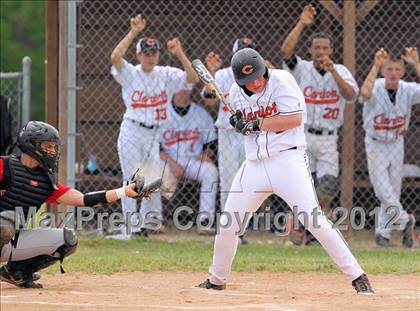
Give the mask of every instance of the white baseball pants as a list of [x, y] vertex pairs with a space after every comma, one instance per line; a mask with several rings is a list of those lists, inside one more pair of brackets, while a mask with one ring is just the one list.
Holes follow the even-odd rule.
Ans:
[[[369, 175], [375, 194], [381, 202], [379, 211], [378, 224], [376, 224], [375, 233], [389, 239], [391, 236], [391, 221], [402, 230], [405, 226], [409, 220], [409, 216], [400, 203], [400, 199], [402, 180], [402, 175], [404, 156], [404, 141], [402, 137], [394, 142], [386, 142], [376, 141], [366, 135], [365, 142]], [[394, 219], [394, 212], [398, 214]], [[390, 206], [392, 209], [387, 210]]]
[[[261, 204], [272, 192], [283, 198], [290, 207], [296, 206], [298, 211], [311, 215], [314, 208], [321, 213], [314, 188], [304, 148], [296, 150], [289, 150], [281, 152], [275, 157], [259, 161], [252, 161], [246, 160], [235, 176], [224, 210], [232, 215], [232, 225], [226, 228], [220, 228], [220, 232], [215, 239], [213, 263], [209, 270], [211, 274], [210, 281], [216, 284], [225, 283], [231, 271], [231, 265], [237, 249], [239, 225], [235, 219], [234, 212], [238, 215], [240, 220], [243, 221], [247, 212], [252, 213], [256, 211]], [[338, 230], [332, 228], [332, 225], [324, 215], [320, 213], [314, 222], [313, 217], [308, 217], [308, 229], [318, 240], [341, 270], [352, 279], [359, 277], [364, 272], [351, 252], [341, 234]], [[222, 214], [220, 223], [226, 224], [227, 217]], [[303, 221], [304, 216], [299, 213], [299, 221]]]

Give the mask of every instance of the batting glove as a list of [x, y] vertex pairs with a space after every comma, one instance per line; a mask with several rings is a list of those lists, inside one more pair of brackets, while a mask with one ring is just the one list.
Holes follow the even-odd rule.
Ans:
[[260, 131], [259, 122], [259, 120], [255, 120], [245, 121], [241, 112], [240, 111], [236, 111], [236, 113], [230, 116], [229, 121], [233, 128], [234, 127], [236, 131], [246, 136], [250, 135], [253, 132]]
[[243, 116], [242, 114], [239, 110], [234, 113], [236, 114], [232, 114], [229, 119], [229, 121], [233, 128], [236, 128], [236, 125], [240, 119], [241, 120], [243, 121]]
[[259, 122], [259, 120], [254, 120], [246, 121], [242, 119], [236, 123], [235, 130], [245, 136], [247, 136], [254, 132], [259, 131], [260, 131]]

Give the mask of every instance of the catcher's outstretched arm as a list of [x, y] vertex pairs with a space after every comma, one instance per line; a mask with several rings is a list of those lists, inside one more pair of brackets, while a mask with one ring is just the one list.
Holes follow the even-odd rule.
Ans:
[[159, 190], [162, 182], [162, 179], [157, 180], [146, 186], [144, 186], [144, 178], [138, 169], [133, 175], [130, 181], [129, 185], [119, 188], [106, 191], [105, 190], [84, 194], [75, 189], [71, 189], [60, 196], [56, 201], [60, 203], [73, 206], [94, 206], [100, 203], [112, 203], [124, 197], [128, 197], [137, 199], [140, 198], [148, 198], [153, 193]]

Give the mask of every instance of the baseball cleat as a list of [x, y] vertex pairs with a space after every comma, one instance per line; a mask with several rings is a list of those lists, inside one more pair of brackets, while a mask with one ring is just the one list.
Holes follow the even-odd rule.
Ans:
[[239, 243], [242, 245], [248, 245], [249, 243], [249, 241], [243, 236], [245, 235], [241, 235], [240, 237], [239, 235]]
[[378, 246], [385, 247], [389, 247], [391, 246], [390, 239], [384, 237], [380, 235], [376, 235], [375, 237], [375, 241]]
[[216, 230], [213, 228], [209, 228], [203, 227], [201, 228], [197, 228], [197, 233], [201, 236], [214, 236], [216, 234]]
[[216, 234], [216, 230], [208, 225], [210, 225], [210, 221], [208, 218], [204, 218], [200, 220], [200, 221], [197, 225], [197, 232], [199, 235], [208, 236], [213, 236]]
[[42, 288], [42, 284], [37, 283], [33, 282], [41, 277], [37, 274], [33, 273], [23, 277], [21, 272], [20, 271], [12, 272], [8, 270], [6, 266], [2, 266], [0, 269], [0, 280], [8, 283], [20, 288]]
[[289, 233], [289, 240], [295, 245], [299, 246], [303, 244], [304, 242], [305, 234], [304, 230], [294, 230]]
[[220, 285], [212, 284], [208, 278], [206, 281], [198, 285], [197, 287], [207, 289], [222, 290], [226, 289], [226, 284]]
[[402, 244], [407, 247], [410, 248], [412, 248], [414, 243], [414, 231], [415, 219], [414, 215], [409, 214], [409, 220], [406, 225], [403, 231]]
[[307, 246], [316, 245], [320, 245], [319, 241], [315, 238], [309, 230], [305, 230], [304, 233], [304, 245]]
[[356, 279], [352, 281], [352, 285], [355, 290], [356, 290], [358, 294], [363, 294], [367, 295], [374, 294], [374, 291], [370, 283], [366, 274], [363, 274]]
[[37, 273], [32, 273], [31, 277], [32, 279], [32, 281], [36, 281], [40, 279], [42, 277]]

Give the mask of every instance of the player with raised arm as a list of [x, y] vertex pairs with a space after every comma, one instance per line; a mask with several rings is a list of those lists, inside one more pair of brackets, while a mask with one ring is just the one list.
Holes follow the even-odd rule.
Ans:
[[[369, 174], [375, 193], [381, 203], [378, 220], [375, 230], [375, 241], [380, 246], [390, 246], [391, 230], [391, 225], [398, 225], [403, 232], [402, 244], [407, 247], [413, 247], [413, 235], [415, 220], [414, 216], [407, 213], [404, 209], [400, 201], [404, 155], [404, 138], [409, 126], [412, 105], [420, 103], [420, 84], [401, 80], [405, 73], [404, 60], [415, 68], [418, 77], [420, 78], [420, 64], [417, 48], [410, 47], [405, 49], [405, 53], [399, 58], [391, 57], [383, 48], [376, 52], [372, 67], [362, 86], [360, 100], [363, 104], [363, 114], [364, 128], [366, 133], [365, 143]], [[377, 78], [379, 71], [384, 78]]]
[[[321, 207], [328, 207], [338, 193], [339, 187], [339, 156], [337, 144], [338, 138], [338, 129], [343, 125], [345, 104], [353, 102], [357, 97], [359, 90], [356, 82], [349, 70], [343, 65], [334, 63], [331, 57], [333, 50], [332, 38], [327, 34], [322, 32], [313, 34], [309, 41], [309, 52], [312, 60], [308, 61], [302, 59], [294, 53], [294, 49], [304, 29], [315, 22], [316, 10], [312, 5], [306, 5], [303, 10], [297, 23], [282, 45], [281, 50], [284, 60], [284, 69], [289, 70], [295, 78], [305, 97], [307, 116], [305, 124], [305, 132], [307, 143], [307, 150], [311, 171], [314, 175], [316, 188]], [[297, 244], [301, 244], [304, 237], [303, 232], [296, 231], [291, 234], [292, 241]], [[306, 243], [310, 243], [313, 239], [310, 235], [306, 237]]]
[[[145, 163], [154, 168], [147, 177], [153, 180], [159, 177], [159, 126], [168, 120], [168, 106], [174, 94], [178, 91], [187, 83], [192, 85], [198, 82], [198, 78], [182, 48], [180, 40], [176, 38], [167, 41], [167, 48], [181, 63], [185, 71], [174, 67], [157, 65], [162, 47], [159, 41], [150, 37], [143, 37], [136, 43], [136, 55], [139, 65], [132, 65], [123, 58], [132, 42], [146, 28], [146, 20], [140, 14], [130, 19], [131, 28], [129, 32], [118, 44], [112, 53], [111, 58], [112, 67], [111, 72], [116, 81], [121, 85], [123, 101], [126, 107], [118, 139], [118, 153], [125, 184], [136, 166], [145, 166]], [[143, 219], [147, 219], [147, 214], [152, 213], [158, 220], [162, 222], [161, 200], [160, 195], [156, 195], [151, 200], [142, 202], [140, 211]], [[123, 198], [122, 204], [125, 217], [132, 217], [131, 223], [135, 224], [139, 222], [135, 214], [137, 208], [136, 201], [129, 198]], [[159, 230], [159, 228], [151, 227], [146, 223], [143, 227], [154, 230]], [[124, 235], [128, 239], [131, 235]]]

